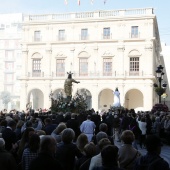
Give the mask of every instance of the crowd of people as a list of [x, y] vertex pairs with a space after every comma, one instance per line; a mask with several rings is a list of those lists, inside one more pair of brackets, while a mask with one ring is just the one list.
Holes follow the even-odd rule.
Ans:
[[[135, 113], [134, 109], [128, 110], [110, 110], [101, 115], [93, 109], [78, 113], [61, 113], [51, 113], [51, 111], [47, 111], [43, 112], [42, 109], [37, 112], [30, 110], [25, 113], [14, 110], [9, 113], [5, 112], [1, 112], [0, 119], [0, 170], [36, 170], [38, 169], [45, 170], [49, 169], [60, 170], [141, 170], [149, 169], [150, 170], [169, 170], [169, 164], [164, 159], [160, 157], [161, 147], [164, 144], [170, 145], [170, 114], [163, 112], [157, 112], [153, 114], [149, 112], [141, 112]], [[147, 155], [142, 155], [138, 149], [147, 149]], [[117, 142], [121, 142], [121, 145], [117, 146]]]

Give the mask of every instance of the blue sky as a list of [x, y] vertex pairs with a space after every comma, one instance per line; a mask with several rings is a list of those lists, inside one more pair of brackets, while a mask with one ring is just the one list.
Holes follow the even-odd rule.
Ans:
[[90, 4], [91, 0], [80, 0], [81, 3], [79, 7], [77, 0], [67, 0], [69, 4], [65, 5], [64, 0], [0, 0], [0, 13], [10, 13], [21, 12], [27, 14], [34, 14], [38, 13], [41, 14], [45, 13], [76, 12], [86, 11], [103, 10], [125, 9], [130, 8], [139, 8], [152, 7], [154, 8], [154, 12], [157, 16], [161, 41], [167, 43], [165, 44], [170, 45], [170, 0], [106, 0], [106, 2], [104, 5], [104, 0], [92, 0], [94, 1], [93, 5]]

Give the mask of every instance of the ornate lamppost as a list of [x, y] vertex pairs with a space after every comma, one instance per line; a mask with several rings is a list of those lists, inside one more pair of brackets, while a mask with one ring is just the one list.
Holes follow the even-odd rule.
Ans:
[[159, 83], [158, 86], [155, 82], [154, 84], [155, 90], [159, 97], [159, 103], [161, 103], [161, 95], [165, 92], [167, 85], [165, 82], [162, 84], [163, 77], [164, 75], [163, 68], [165, 68], [161, 66], [163, 65], [159, 65], [157, 68], [156, 72], [156, 76]]

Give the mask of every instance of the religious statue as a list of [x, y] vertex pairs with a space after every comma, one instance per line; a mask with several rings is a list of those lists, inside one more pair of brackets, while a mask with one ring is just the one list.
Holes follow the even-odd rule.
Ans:
[[72, 94], [72, 83], [80, 83], [80, 82], [73, 79], [72, 78], [72, 74], [74, 74], [70, 72], [68, 73], [67, 71], [68, 77], [65, 81], [64, 86], [64, 91], [67, 97], [67, 100], [71, 100]]
[[121, 106], [120, 101], [120, 94], [118, 90], [118, 88], [116, 88], [114, 92], [113, 90], [114, 97], [114, 101], [113, 106], [116, 107], [120, 107]]

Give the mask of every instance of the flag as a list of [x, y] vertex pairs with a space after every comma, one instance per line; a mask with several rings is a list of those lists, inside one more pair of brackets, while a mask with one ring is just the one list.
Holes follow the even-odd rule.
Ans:
[[69, 4], [68, 3], [68, 2], [69, 1], [65, 0], [65, 5]]
[[105, 4], [107, 0], [104, 0], [104, 4]]
[[94, 0], [91, 0], [91, 4], [93, 5]]
[[78, 0], [78, 4], [80, 7], [80, 0]]

